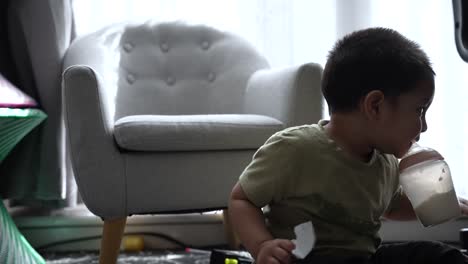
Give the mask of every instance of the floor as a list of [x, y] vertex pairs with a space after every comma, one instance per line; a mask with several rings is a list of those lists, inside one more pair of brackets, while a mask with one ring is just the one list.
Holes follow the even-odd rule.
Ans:
[[[121, 264], [206, 264], [210, 263], [210, 252], [208, 251], [201, 253], [195, 253], [164, 251], [154, 251], [152, 252], [130, 253], [123, 253], [119, 255], [118, 263]], [[83, 253], [55, 253], [43, 254], [43, 256], [46, 260], [48, 264], [98, 264], [98, 257], [97, 253], [91, 253], [85, 252]]]
[[[222, 215], [221, 211], [204, 213], [169, 215], [139, 215], [128, 217], [123, 240], [139, 237], [144, 243], [145, 250], [157, 250], [189, 247], [200, 248], [213, 247], [226, 244]], [[93, 215], [83, 206], [44, 214], [38, 213], [27, 213], [18, 208], [11, 212], [17, 226], [33, 247], [40, 251], [59, 252], [82, 251], [98, 251], [100, 244], [100, 238], [103, 223], [101, 219]]]
[[[226, 243], [221, 210], [202, 214], [162, 215], [133, 216], [128, 218], [118, 263], [138, 264], [143, 263], [156, 263], [160, 264], [169, 263], [210, 263], [210, 250], [200, 250], [204, 248], [224, 248]], [[93, 215], [83, 205], [72, 208], [46, 212], [29, 208], [9, 208], [9, 212], [12, 216], [17, 227], [28, 241], [48, 263], [78, 264], [98, 263], [98, 252], [100, 245], [100, 238], [103, 223], [101, 219]], [[198, 251], [186, 252], [185, 248], [198, 248]], [[139, 240], [139, 245], [135, 246], [135, 239]]]
[[[128, 218], [125, 232], [126, 236], [140, 235], [144, 241], [145, 248], [150, 250], [171, 249], [183, 246], [201, 248], [226, 244], [226, 240], [223, 225], [222, 215], [219, 211], [208, 214], [159, 215], [133, 216]], [[65, 210], [60, 213], [53, 213], [49, 215], [27, 216], [19, 214], [14, 217], [16, 224], [23, 234], [34, 247], [41, 250], [56, 251], [69, 251], [76, 250], [80, 251], [98, 250], [103, 220], [88, 213], [82, 208], [76, 208], [72, 210]], [[459, 242], [459, 229], [468, 227], [468, 217], [426, 229], [417, 221], [403, 222], [384, 221], [381, 231], [381, 235], [385, 241], [393, 242], [409, 240], [436, 240], [454, 243]]]
[[[245, 251], [236, 251], [221, 249], [187, 249], [185, 250], [168, 250], [148, 251], [133, 253], [121, 253], [118, 259], [118, 263], [124, 264], [209, 264], [226, 264], [225, 258], [237, 259], [239, 263], [247, 264], [253, 262], [250, 254]], [[65, 253], [47, 253], [43, 255], [48, 264], [73, 264], [98, 263], [98, 254], [95, 252], [83, 252]], [[215, 257], [212, 256], [214, 253]]]
[[[161, 215], [132, 216], [128, 218], [125, 233], [124, 240], [132, 237], [137, 236], [143, 241], [145, 251], [138, 253], [125, 252], [120, 256], [119, 263], [209, 263], [209, 257], [206, 253], [188, 254], [179, 250], [187, 247], [198, 248], [209, 248], [226, 245], [222, 216], [221, 212], [211, 212], [207, 214]], [[36, 212], [26, 212], [19, 208], [12, 212], [16, 225], [31, 244], [35, 248], [47, 259], [47, 263], [97, 263], [98, 258], [97, 254], [102, 228], [102, 219], [92, 215], [83, 205], [77, 207], [43, 214]], [[468, 227], [468, 218], [463, 218], [434, 227], [425, 228], [418, 222], [394, 222], [384, 221], [381, 232], [384, 241], [393, 242], [411, 240], [439, 240], [455, 245], [459, 242], [459, 229]]]

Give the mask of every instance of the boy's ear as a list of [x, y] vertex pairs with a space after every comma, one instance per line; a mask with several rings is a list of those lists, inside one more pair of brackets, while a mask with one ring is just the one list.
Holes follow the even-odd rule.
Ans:
[[361, 104], [361, 108], [366, 117], [371, 120], [378, 120], [382, 111], [382, 109], [385, 97], [382, 91], [378, 90], [372, 90], [362, 99]]

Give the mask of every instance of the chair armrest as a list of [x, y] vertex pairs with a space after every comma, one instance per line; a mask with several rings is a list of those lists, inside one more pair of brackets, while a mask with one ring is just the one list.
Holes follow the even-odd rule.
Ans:
[[67, 68], [63, 74], [62, 84], [64, 117], [66, 129], [66, 136], [70, 149], [71, 161], [79, 191], [88, 209], [95, 214], [104, 218], [113, 218], [126, 216], [125, 167], [124, 159], [114, 141], [113, 134], [113, 119], [103, 97], [103, 85], [98, 76], [93, 69], [87, 66], [75, 65]]
[[273, 69], [261, 70], [255, 73], [250, 79], [247, 84], [244, 108], [245, 113], [252, 114], [258, 114], [273, 117], [283, 122], [287, 127], [314, 123], [321, 119], [323, 115], [323, 97], [321, 93], [321, 84], [322, 68], [319, 64], [311, 63], [280, 69]]

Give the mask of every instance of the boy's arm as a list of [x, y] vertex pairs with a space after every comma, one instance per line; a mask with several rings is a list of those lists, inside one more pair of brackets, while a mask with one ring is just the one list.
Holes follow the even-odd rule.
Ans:
[[[266, 227], [265, 221], [262, 210], [249, 201], [239, 183], [237, 183], [233, 189], [229, 202], [229, 207], [228, 211], [234, 230], [239, 237], [245, 247], [252, 255], [256, 259], [257, 263], [263, 263], [260, 258], [264, 259], [274, 258], [267, 261], [269, 263], [290, 263], [291, 259], [291, 252], [294, 248], [294, 244], [290, 240], [280, 239], [275, 239]], [[260, 250], [267, 251], [261, 254]], [[267, 250], [263, 250], [262, 248], [268, 248]]]
[[395, 206], [395, 209], [390, 210], [386, 212], [383, 216], [385, 218], [390, 220], [403, 221], [407, 221], [414, 220], [417, 218], [415, 214], [414, 210], [407, 196], [403, 193], [402, 193], [401, 197], [400, 197], [398, 205]]
[[247, 198], [242, 188], [238, 182], [233, 189], [229, 203], [229, 216], [232, 221], [234, 230], [239, 237], [243, 244], [250, 253], [255, 256], [258, 251], [259, 246], [262, 242], [273, 239], [273, 237], [267, 228], [265, 222], [262, 210], [250, 202]]

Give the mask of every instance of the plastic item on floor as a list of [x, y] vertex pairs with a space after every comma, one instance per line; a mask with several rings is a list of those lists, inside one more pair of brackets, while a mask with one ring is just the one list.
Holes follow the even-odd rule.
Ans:
[[144, 250], [144, 240], [142, 236], [138, 235], [126, 235], [123, 237], [122, 246], [122, 250], [125, 251], [131, 251], [136, 252]]

